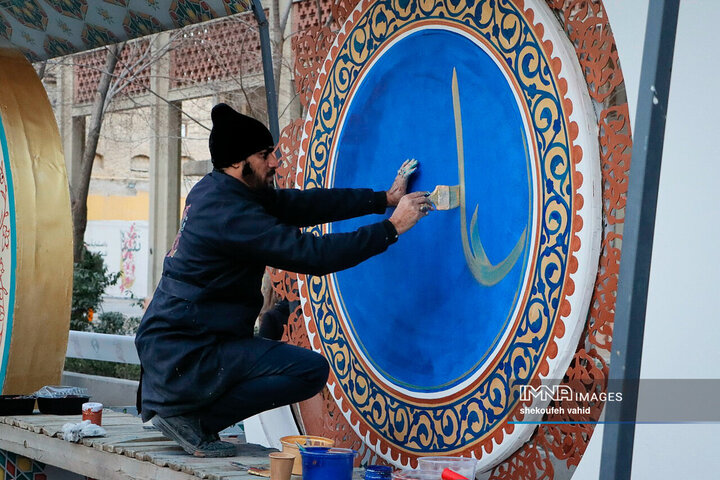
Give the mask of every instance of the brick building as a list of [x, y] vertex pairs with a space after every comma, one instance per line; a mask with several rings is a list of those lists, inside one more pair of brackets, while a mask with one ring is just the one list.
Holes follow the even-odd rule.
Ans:
[[[211, 168], [207, 143], [211, 125], [210, 110], [218, 102], [226, 102], [238, 110], [267, 122], [266, 100], [257, 23], [252, 13], [248, 12], [128, 42], [123, 49], [114, 73], [119, 80], [111, 88], [112, 101], [107, 106], [92, 172], [88, 202], [88, 229], [85, 238], [90, 247], [103, 252], [110, 270], [129, 274], [123, 243], [130, 229], [144, 237], [131, 268], [141, 288], [114, 287], [109, 293], [115, 296], [132, 295], [142, 297], [151, 293], [161, 268], [162, 255], [152, 255], [152, 245], [159, 245], [158, 251], [174, 237], [180, 212], [189, 189]], [[48, 61], [43, 79], [55, 112], [63, 141], [70, 184], [77, 182], [79, 161], [88, 131], [93, 99], [105, 63], [106, 49], [100, 49]], [[284, 41], [278, 101], [281, 128], [302, 114], [294, 83], [290, 41]], [[289, 5], [281, 0], [279, 9], [291, 8], [284, 38], [319, 22], [314, 2], [305, 1]], [[273, 4], [267, 2], [266, 15], [271, 19]], [[180, 182], [171, 181], [179, 174]]]

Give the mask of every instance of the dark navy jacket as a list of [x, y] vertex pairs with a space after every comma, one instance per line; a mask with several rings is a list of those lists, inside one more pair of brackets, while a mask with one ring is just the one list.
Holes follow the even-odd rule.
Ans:
[[182, 414], [207, 405], [241, 379], [243, 367], [263, 354], [274, 343], [253, 338], [253, 327], [262, 305], [261, 280], [266, 266], [313, 275], [323, 275], [351, 267], [383, 251], [397, 240], [397, 232], [388, 220], [362, 227], [354, 232], [319, 236], [301, 232], [300, 228], [385, 211], [387, 204], [385, 193], [365, 189], [251, 190], [240, 181], [217, 169], [200, 180], [188, 195], [180, 230], [164, 261], [163, 276], [139, 327], [135, 342], [143, 369], [142, 388], [142, 411], [145, 421], [155, 413], [165, 416]]

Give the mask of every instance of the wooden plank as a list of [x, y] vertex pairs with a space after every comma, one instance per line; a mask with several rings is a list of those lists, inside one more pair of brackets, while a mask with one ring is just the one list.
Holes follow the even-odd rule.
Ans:
[[127, 443], [153, 441], [158, 441], [165, 440], [165, 438], [157, 434], [145, 434], [141, 432], [128, 431], [102, 437], [91, 438], [83, 440], [83, 444], [90, 446], [113, 445], [122, 445]]
[[109, 480], [197, 480], [193, 476], [185, 473], [161, 467], [149, 462], [140, 462], [131, 458], [102, 451], [58, 439], [36, 434], [20, 428], [2, 424], [0, 428], [0, 448], [66, 470], [94, 478]]
[[147, 460], [159, 466], [171, 468], [170, 467], [171, 464], [176, 465], [177, 458], [187, 455], [184, 451], [177, 451], [173, 452], [169, 451], [163, 452], [151, 452], [149, 455], [150, 459]]
[[[258, 445], [242, 444], [235, 438], [223, 439], [236, 444], [238, 451], [236, 457], [216, 459], [201, 458], [188, 455], [173, 441], [166, 438], [157, 429], [144, 429], [142, 421], [138, 417], [118, 412], [106, 411], [103, 416], [103, 426], [108, 432], [106, 436], [83, 439], [78, 445], [52, 437], [58, 434], [65, 423], [78, 423], [78, 415], [68, 416], [40, 415], [9, 417], [0, 417], [0, 447], [58, 467], [95, 478], [128, 480], [132, 478], [165, 480], [194, 479], [202, 478], [213, 480], [227, 479], [238, 480], [253, 480], [257, 478], [231, 465], [230, 460], [252, 466], [267, 467], [269, 462], [267, 456], [273, 450]], [[110, 466], [114, 466], [116, 470], [109, 472]]]
[[[155, 447], [151, 446], [147, 446], [134, 450], [127, 450], [123, 451], [123, 454], [137, 459], [143, 461], [152, 462], [152, 453], [156, 452], [160, 452], [164, 453], [170, 451], [184, 452], [180, 446], [173, 442], [169, 441], [169, 443], [164, 445], [159, 445]], [[173, 464], [169, 464], [169, 468], [173, 468]]]
[[129, 442], [121, 445], [116, 444], [114, 445], [116, 453], [123, 454], [129, 456], [134, 456], [141, 453], [159, 450], [167, 450], [182, 449], [178, 444], [171, 440], [165, 439], [148, 442]]

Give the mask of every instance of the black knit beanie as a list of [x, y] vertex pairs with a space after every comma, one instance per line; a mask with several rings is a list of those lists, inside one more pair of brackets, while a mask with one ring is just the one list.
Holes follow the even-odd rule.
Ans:
[[233, 164], [244, 160], [249, 156], [274, 146], [274, 142], [270, 131], [259, 121], [236, 111], [226, 104], [221, 103], [213, 107], [211, 114], [213, 125], [209, 139], [209, 147], [212, 161], [214, 168], [225, 168]]

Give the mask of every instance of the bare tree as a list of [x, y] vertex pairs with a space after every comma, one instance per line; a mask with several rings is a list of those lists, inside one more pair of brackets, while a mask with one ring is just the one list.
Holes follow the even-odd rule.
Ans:
[[105, 65], [101, 73], [97, 89], [94, 95], [89, 130], [79, 168], [80, 172], [76, 185], [70, 185], [70, 192], [73, 223], [74, 259], [76, 263], [82, 260], [84, 237], [87, 224], [87, 199], [91, 175], [106, 106], [113, 97], [107, 97], [114, 71], [121, 53], [124, 47], [124, 43], [107, 46]]
[[273, 0], [272, 5], [273, 9], [271, 17], [272, 27], [273, 59], [273, 73], [276, 98], [279, 98], [280, 86], [282, 73], [283, 51], [286, 38], [284, 34], [293, 4], [292, 0], [287, 0], [281, 13], [280, 0]]
[[[139, 48], [141, 41], [122, 43], [106, 47], [105, 63], [100, 72], [100, 77], [94, 97], [90, 116], [88, 120], [88, 131], [79, 168], [79, 174], [74, 184], [70, 185], [70, 191], [73, 221], [74, 261], [80, 262], [83, 250], [84, 238], [87, 225], [87, 201], [91, 177], [104, 117], [114, 98], [128, 86], [138, 80], [160, 56], [166, 54], [172, 44], [177, 45], [183, 30], [177, 32], [163, 49], [151, 49], [145, 42], [145, 48]], [[280, 0], [273, 0], [271, 20], [272, 29], [274, 87], [277, 96], [279, 94], [283, 63], [283, 51], [284, 43], [287, 38], [284, 34], [292, 6], [291, 0], [281, 7]], [[237, 80], [250, 109], [254, 110], [242, 81], [242, 72]], [[126, 61], [120, 61], [126, 48], [134, 48], [130, 55], [125, 55]], [[245, 23], [245, 16], [238, 15], [238, 20]], [[44, 74], [44, 65], [41, 65], [39, 74]], [[223, 62], [220, 58], [215, 58], [219, 65]], [[214, 52], [209, 52], [212, 56], [217, 57]]]
[[[169, 48], [170, 42], [158, 49], [152, 49], [148, 42], [136, 41], [128, 44], [124, 42], [106, 47], [106, 56], [104, 65], [100, 71], [100, 76], [93, 100], [87, 135], [79, 168], [79, 174], [75, 183], [70, 185], [70, 192], [73, 223], [74, 261], [79, 262], [82, 258], [85, 231], [87, 226], [87, 199], [89, 192], [90, 181], [104, 117], [111, 103], [125, 88], [138, 81], [162, 55], [166, 54]], [[128, 48], [132, 48], [126, 61], [120, 61], [123, 51]]]

